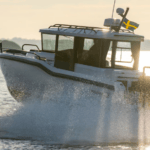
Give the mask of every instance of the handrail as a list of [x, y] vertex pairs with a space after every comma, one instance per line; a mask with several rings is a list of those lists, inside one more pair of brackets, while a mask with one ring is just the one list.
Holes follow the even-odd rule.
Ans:
[[25, 50], [23, 49], [24, 47], [25, 46], [33, 46], [37, 47], [38, 50], [40, 50], [38, 46], [34, 44], [23, 44], [22, 46], [22, 50]]
[[143, 69], [143, 75], [145, 75], [145, 70], [146, 68], [150, 68], [150, 66], [144, 66]]

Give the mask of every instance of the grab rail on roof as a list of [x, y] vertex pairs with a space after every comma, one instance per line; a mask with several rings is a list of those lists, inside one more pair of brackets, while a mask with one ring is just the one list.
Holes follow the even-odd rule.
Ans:
[[[49, 28], [53, 27], [57, 27], [59, 31], [60, 28], [73, 29], [75, 29], [74, 33], [77, 29], [79, 29], [84, 30], [84, 34], [85, 32], [85, 30], [90, 30], [95, 31], [93, 32], [97, 33], [97, 30], [98, 30], [109, 29], [107, 28], [94, 27], [86, 26], [81, 26], [75, 25], [61, 24], [55, 24], [49, 27]], [[96, 31], [95, 29], [96, 29], [97, 29]]]
[[[58, 30], [61, 28], [67, 28], [64, 30], [71, 29], [75, 29], [74, 33], [77, 29], [79, 29], [84, 30], [84, 34], [86, 29], [87, 30], [91, 30], [91, 32], [94, 31], [96, 33], [100, 30], [108, 29], [109, 31], [109, 28], [93, 27], [89, 26], [82, 26], [76, 25], [62, 24], [55, 24], [48, 27], [50, 28], [54, 27], [58, 28]], [[134, 34], [135, 33], [127, 29], [120, 29], [119, 32], [123, 32], [132, 33]]]

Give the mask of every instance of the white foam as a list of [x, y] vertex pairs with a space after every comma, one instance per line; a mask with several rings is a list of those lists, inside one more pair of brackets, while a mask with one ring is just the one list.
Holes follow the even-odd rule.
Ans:
[[[70, 102], [63, 102], [58, 101], [40, 102], [36, 102], [28, 103], [20, 107], [13, 115], [5, 117], [0, 120], [1, 121], [0, 130], [4, 132], [0, 133], [0, 137], [5, 137], [21, 139], [20, 138], [26, 139], [41, 140], [46, 142], [57, 143], [71, 143], [71, 142], [79, 144], [80, 143], [107, 143], [130, 142], [136, 142], [138, 138], [138, 112], [137, 105], [124, 104], [116, 100], [106, 99], [104, 93], [103, 99], [99, 101], [89, 100], [77, 101], [79, 100], [70, 100]], [[113, 97], [116, 99], [116, 96]]]

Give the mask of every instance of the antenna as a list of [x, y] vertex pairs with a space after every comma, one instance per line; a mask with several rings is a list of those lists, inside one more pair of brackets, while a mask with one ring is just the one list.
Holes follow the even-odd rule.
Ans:
[[116, 1], [117, 0], [114, 0], [114, 2], [112, 14], [112, 20], [113, 18], [114, 12]]
[[[112, 15], [111, 19], [112, 17], [112, 21], [111, 25], [112, 25], [113, 21], [113, 16], [115, 7], [116, 1], [117, 0], [114, 0], [114, 3], [112, 13]], [[110, 26], [110, 30], [111, 32], [111, 28], [112, 26]]]

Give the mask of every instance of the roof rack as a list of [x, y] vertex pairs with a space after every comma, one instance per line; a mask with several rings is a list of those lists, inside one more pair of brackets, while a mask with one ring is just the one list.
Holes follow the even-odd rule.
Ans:
[[[54, 27], [58, 28], [59, 31], [60, 27], [62, 30], [62, 28], [66, 28], [64, 31], [68, 29], [76, 29], [72, 32], [74, 32], [78, 29], [84, 30], [84, 34], [85, 32], [85, 30], [91, 30], [91, 32], [94, 31], [96, 33], [100, 30], [108, 29], [109, 31], [109, 28], [93, 27], [89, 26], [83, 26], [75, 25], [61, 24], [55, 24], [50, 26], [49, 27], [49, 28]], [[132, 33], [134, 34], [135, 33], [127, 29], [120, 29], [119, 32], [123, 32]]]
[[59, 31], [60, 28], [64, 28], [69, 29], [70, 28], [71, 29], [75, 29], [74, 33], [77, 29], [79, 29], [84, 30], [85, 33], [85, 30], [90, 30], [95, 31], [93, 32], [97, 33], [97, 30], [110, 29], [108, 28], [102, 28], [98, 27], [84, 26], [75, 25], [61, 24], [55, 24], [49, 27], [49, 28], [53, 27], [57, 27]]

